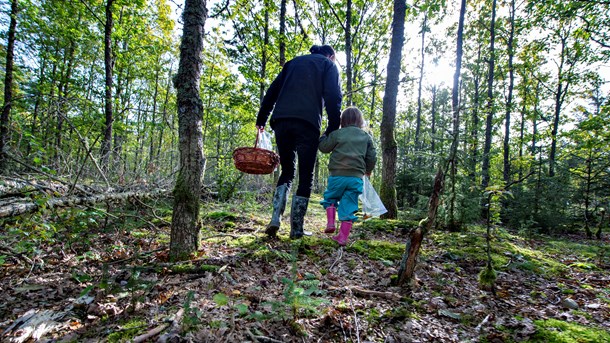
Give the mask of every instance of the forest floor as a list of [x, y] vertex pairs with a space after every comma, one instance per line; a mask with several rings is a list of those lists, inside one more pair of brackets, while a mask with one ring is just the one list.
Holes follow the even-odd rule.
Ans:
[[398, 268], [408, 230], [416, 223], [405, 219], [389, 221], [375, 219], [356, 224], [347, 247], [340, 248], [322, 232], [326, 217], [314, 196], [306, 220], [306, 228], [314, 230], [314, 236], [292, 241], [288, 237], [289, 223], [285, 219], [278, 240], [267, 240], [263, 232], [270, 215], [268, 194], [225, 204], [211, 200], [202, 204], [202, 247], [191, 261], [174, 264], [167, 261], [171, 213], [168, 203], [117, 205], [109, 211], [98, 209], [56, 210], [50, 214], [27, 215], [1, 222], [0, 242], [16, 254], [0, 254], [0, 341], [115, 342], [147, 341], [236, 342], [610, 342], [610, 246], [607, 232], [603, 241], [588, 240], [577, 234], [557, 237], [511, 232], [499, 227], [493, 229], [492, 256], [497, 274], [495, 295], [479, 286], [477, 275], [485, 265], [485, 228], [473, 225], [460, 232], [434, 231], [424, 239], [415, 281], [410, 287], [395, 287], [391, 281]]

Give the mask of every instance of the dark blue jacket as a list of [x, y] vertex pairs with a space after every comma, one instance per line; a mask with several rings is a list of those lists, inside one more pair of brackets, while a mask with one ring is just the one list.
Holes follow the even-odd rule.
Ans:
[[304, 120], [320, 130], [322, 121], [322, 109], [326, 108], [328, 120], [327, 134], [339, 128], [342, 96], [340, 84], [339, 72], [333, 61], [321, 54], [311, 54], [297, 57], [286, 63], [280, 73], [272, 83], [264, 96], [257, 118], [256, 125], [264, 126], [272, 110], [271, 121], [272, 128], [274, 120], [285, 119], [297, 119]]

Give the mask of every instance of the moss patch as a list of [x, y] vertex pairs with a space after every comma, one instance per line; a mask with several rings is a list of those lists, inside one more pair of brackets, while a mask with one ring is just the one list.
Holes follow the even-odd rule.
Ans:
[[536, 326], [537, 331], [530, 341], [531, 342], [566, 343], [579, 343], [610, 342], [610, 332], [600, 329], [587, 327], [554, 319], [550, 319], [546, 320], [539, 320], [534, 322]]
[[109, 342], [128, 342], [132, 340], [136, 336], [141, 333], [148, 327], [145, 321], [139, 318], [134, 318], [120, 326], [121, 330], [108, 335], [107, 340]]
[[379, 260], [386, 260], [393, 261], [401, 259], [404, 251], [404, 246], [401, 244], [392, 243], [387, 241], [369, 240], [359, 240], [352, 244], [349, 249], [361, 254], [365, 255], [372, 259]]

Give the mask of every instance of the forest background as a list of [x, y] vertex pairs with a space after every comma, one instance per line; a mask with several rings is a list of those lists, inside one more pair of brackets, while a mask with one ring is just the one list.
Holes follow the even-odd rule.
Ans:
[[[269, 195], [278, 173], [267, 176], [245, 175], [234, 168], [231, 153], [237, 147], [253, 145], [255, 114], [266, 89], [286, 61], [307, 51], [312, 44], [331, 44], [338, 52], [345, 106], [357, 106], [362, 110], [381, 157], [371, 179], [389, 210], [386, 219], [425, 219], [435, 176], [440, 170], [447, 175], [434, 225], [455, 232], [486, 219], [523, 235], [541, 234], [564, 235], [575, 234], [600, 240], [607, 223], [606, 210], [610, 205], [610, 115], [608, 78], [610, 74], [610, 3], [603, 1], [468, 1], [461, 13], [459, 1], [418, 1], [406, 4], [404, 38], [399, 74], [389, 72], [394, 1], [243, 1], [208, 3], [199, 94], [203, 105], [202, 124], [204, 166], [203, 191], [219, 202], [239, 201], [252, 196]], [[54, 226], [43, 210], [65, 204], [62, 199], [77, 194], [86, 198], [131, 197], [137, 192], [170, 194], [180, 166], [177, 99], [173, 81], [178, 71], [183, 2], [161, 0], [16, 0], [0, 2], [4, 95], [0, 131], [3, 200], [0, 207], [4, 237], [22, 252], [48, 238], [42, 229]], [[314, 191], [319, 194], [325, 188], [327, 155], [319, 154], [315, 172]], [[398, 78], [396, 107], [390, 118], [384, 100], [390, 75]], [[15, 224], [24, 222], [16, 216], [38, 210], [36, 231]], [[456, 44], [462, 42], [461, 68], [456, 79]], [[463, 32], [459, 32], [460, 12], [463, 16]]]

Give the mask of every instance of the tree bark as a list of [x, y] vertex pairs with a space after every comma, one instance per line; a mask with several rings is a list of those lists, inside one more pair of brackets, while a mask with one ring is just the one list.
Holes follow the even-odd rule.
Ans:
[[14, 56], [15, 35], [17, 20], [18, 4], [18, 0], [12, 0], [11, 5], [11, 10], [9, 27], [8, 32], [8, 40], [7, 44], [4, 86], [4, 104], [0, 118], [0, 171], [4, 171], [7, 166], [7, 160], [5, 154], [9, 140], [9, 123], [12, 106], [12, 102], [13, 90], [12, 92], [13, 82]]
[[551, 150], [549, 156], [549, 176], [552, 177], [555, 175], [555, 164], [556, 158], [557, 136], [561, 110], [565, 94], [567, 93], [569, 83], [566, 83], [565, 88], [563, 83], [564, 73], [564, 65], [566, 61], [566, 46], [567, 35], [561, 37], [561, 54], [560, 63], [558, 68], [557, 85], [555, 95], [554, 93], [555, 99], [554, 114], [552, 126], [551, 139]]
[[396, 177], [397, 144], [394, 136], [396, 115], [396, 106], [403, 46], [404, 42], [404, 31], [406, 11], [406, 0], [394, 0], [392, 34], [390, 53], [387, 70], [387, 78], [383, 102], [383, 113], [380, 127], [381, 135], [382, 161], [382, 184], [380, 190], [380, 196], [388, 212], [382, 216], [385, 218], [396, 218], [397, 214]]
[[509, 184], [510, 180], [510, 145], [509, 147], [510, 137], [511, 113], [513, 104], [514, 72], [513, 62], [514, 56], [514, 46], [515, 18], [515, 0], [511, 0], [510, 15], [510, 31], [508, 41], [508, 63], [509, 75], [508, 96], [506, 105], [505, 120], [505, 133], [503, 143], [503, 177], [505, 185]]
[[259, 86], [259, 103], [262, 103], [265, 93], [265, 82], [267, 61], [268, 59], [267, 54], [267, 50], [269, 43], [269, 5], [265, 0], [264, 7], [265, 5], [264, 12], [264, 18], [263, 39], [262, 54], [261, 61], [260, 78], [261, 80]]
[[421, 244], [424, 237], [434, 226], [437, 212], [439, 204], [440, 196], [444, 187], [444, 181], [445, 177], [441, 168], [439, 168], [434, 180], [433, 190], [428, 203], [428, 214], [426, 218], [420, 222], [417, 229], [410, 232], [409, 237], [406, 242], [405, 251], [402, 258], [398, 273], [398, 285], [401, 286], [411, 281], [413, 277]]
[[280, 33], [279, 41], [280, 39], [279, 48], [279, 63], [282, 68], [286, 61], [286, 12], [287, 0], [281, 0], [280, 9], [280, 14], [279, 35]]
[[493, 0], [492, 5], [492, 16], [490, 26], [490, 49], [488, 78], [487, 87], [487, 113], [486, 122], [485, 137], [482, 166], [482, 188], [486, 189], [489, 184], [490, 178], [490, 156], [492, 135], [494, 110], [493, 84], [494, 78], [495, 54], [495, 31], [496, 9], [497, 1]]
[[105, 114], [105, 120], [104, 135], [101, 144], [101, 149], [102, 167], [106, 172], [109, 168], [109, 157], [111, 149], [113, 124], [112, 90], [113, 86], [113, 67], [114, 63], [112, 53], [112, 41], [111, 39], [113, 27], [113, 17], [112, 8], [114, 0], [108, 0], [105, 7], [106, 19], [104, 29], [104, 53], [105, 75], [105, 106], [104, 110]]
[[431, 115], [431, 147], [430, 149], [432, 154], [434, 155], [436, 148], [436, 124], [437, 108], [436, 101], [438, 92], [438, 88], [435, 84], [432, 88], [432, 92]]
[[203, 49], [204, 27], [207, 14], [206, 0], [186, 0], [183, 15], [183, 32], [180, 50], [180, 59], [178, 72], [175, 78], [175, 87], [177, 91], [177, 108], [179, 124], [179, 138], [180, 166], [174, 191], [174, 201], [170, 242], [170, 259], [175, 260], [186, 259], [199, 248], [199, 202], [203, 172], [205, 168], [205, 158], [203, 152], [202, 125], [203, 106], [199, 93], [199, 88], [202, 64], [201, 54]]
[[52, 198], [41, 203], [37, 201], [24, 201], [22, 197], [15, 201], [3, 201], [0, 205], [0, 218], [5, 218], [15, 216], [26, 213], [30, 213], [39, 209], [49, 209], [61, 207], [72, 207], [80, 205], [90, 205], [101, 202], [108, 201], [123, 201], [133, 197], [140, 198], [149, 198], [167, 192], [163, 190], [156, 190], [152, 192], [133, 192], [111, 193], [107, 193], [89, 196], [73, 196], [58, 198]]
[[451, 195], [449, 215], [449, 224], [450, 228], [455, 229], [460, 226], [455, 217], [455, 207], [457, 196], [457, 192], [455, 188], [456, 184], [457, 166], [457, 154], [459, 138], [460, 107], [459, 100], [459, 90], [463, 51], [463, 39], [464, 21], [466, 6], [466, 0], [462, 0], [460, 12], [460, 16], [457, 35], [456, 60], [456, 67], [454, 75], [452, 94], [452, 111], [453, 115], [452, 122], [452, 141], [449, 158], [451, 183]]
[[[427, 28], [427, 10], [424, 14], [423, 22], [421, 28], [421, 53], [420, 70], [418, 86], [417, 109], [416, 117], [415, 140], [414, 144], [415, 154], [419, 156], [421, 152], [420, 139], [421, 124], [422, 104], [422, 88], [424, 72], [425, 64], [425, 36]], [[420, 165], [421, 158], [415, 158], [416, 165]]]
[[346, 11], [345, 38], [346, 69], [346, 89], [347, 101], [346, 106], [351, 106], [353, 103], [353, 80], [352, 49], [351, 24], [352, 20], [352, 0], [347, 0]]
[[[476, 183], [477, 167], [479, 152], [479, 112], [480, 88], [480, 80], [481, 76], [479, 72], [478, 63], [475, 71], [473, 80], [474, 86], [473, 103], [471, 117], [471, 121], [470, 140], [471, 144], [470, 151], [470, 169], [469, 173], [470, 179], [473, 184]], [[479, 45], [477, 55], [477, 61], [481, 61], [481, 45]]]

